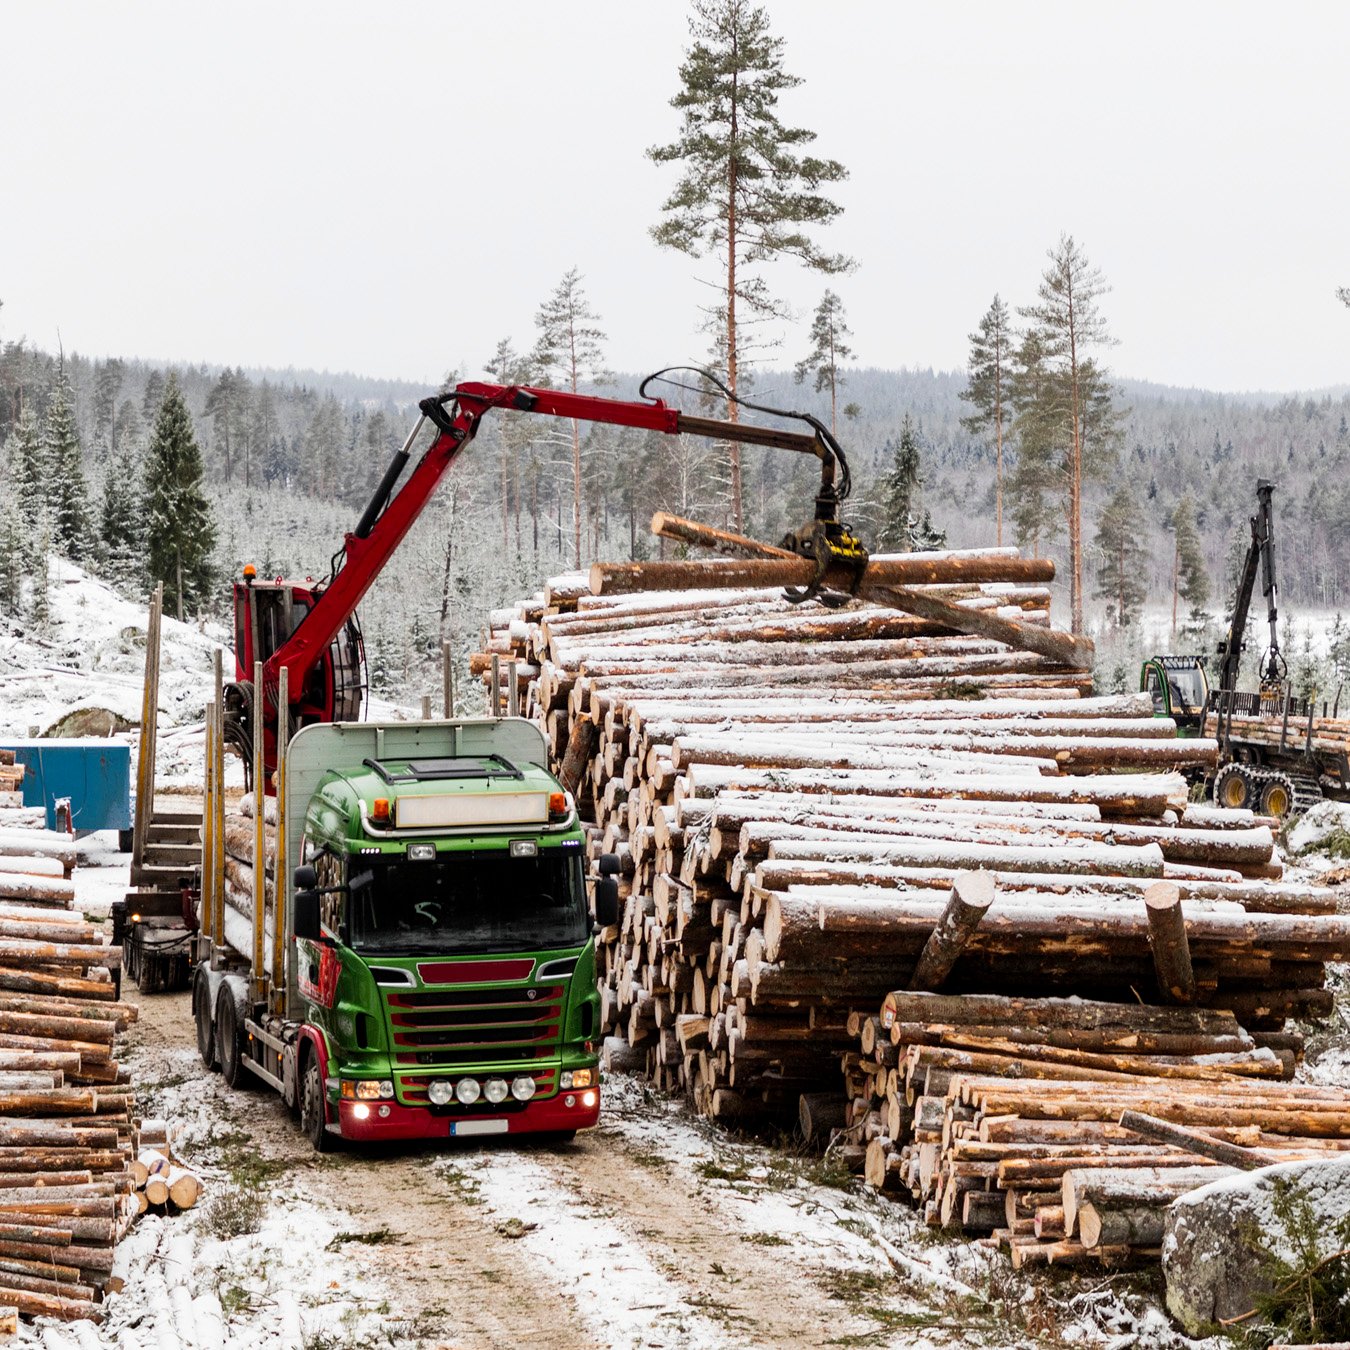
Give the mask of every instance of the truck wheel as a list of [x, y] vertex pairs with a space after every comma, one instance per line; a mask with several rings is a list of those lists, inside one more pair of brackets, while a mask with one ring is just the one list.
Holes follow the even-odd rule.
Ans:
[[1292, 809], [1294, 798], [1293, 786], [1282, 776], [1263, 784], [1260, 796], [1260, 809], [1262, 814], [1282, 818]]
[[210, 994], [210, 981], [205, 969], [199, 966], [194, 977], [193, 996], [193, 1011], [199, 1054], [203, 1064], [208, 1070], [217, 1071], [220, 1067], [215, 1041], [215, 1028], [213, 1023]]
[[255, 1080], [243, 1063], [247, 1050], [242, 1014], [233, 991], [227, 983], [222, 985], [216, 1005], [216, 1029], [215, 1042], [223, 1079], [229, 1087], [240, 1090], [252, 1087]]
[[1225, 767], [1216, 778], [1214, 793], [1215, 801], [1219, 806], [1232, 809], [1239, 809], [1249, 807], [1254, 796], [1253, 786], [1248, 776], [1241, 766], [1233, 764]]
[[323, 1083], [317, 1055], [311, 1052], [306, 1058], [300, 1093], [300, 1114], [301, 1128], [316, 1151], [322, 1153], [332, 1151], [335, 1145], [334, 1137], [326, 1130], [326, 1108]]

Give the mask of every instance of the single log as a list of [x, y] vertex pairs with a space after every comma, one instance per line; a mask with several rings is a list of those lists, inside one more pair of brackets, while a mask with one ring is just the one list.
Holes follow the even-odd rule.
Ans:
[[1196, 983], [1187, 936], [1186, 922], [1182, 912], [1180, 890], [1175, 884], [1163, 881], [1150, 886], [1144, 893], [1144, 903], [1148, 920], [1150, 946], [1152, 950], [1158, 987], [1170, 1002], [1186, 1004], [1195, 1002]]
[[1280, 1160], [1262, 1149], [1242, 1147], [1213, 1137], [1196, 1130], [1188, 1129], [1140, 1111], [1126, 1110], [1121, 1114], [1119, 1125], [1139, 1136], [1185, 1149], [1227, 1166], [1248, 1170], [1262, 1168]]
[[1071, 1170], [1063, 1175], [1061, 1186], [1066, 1232], [1076, 1232], [1080, 1206], [1090, 1203], [1103, 1208], [1158, 1204], [1165, 1205], [1196, 1188], [1237, 1174], [1234, 1169], [1214, 1165], [1203, 1167], [1130, 1168]]
[[588, 719], [579, 719], [573, 724], [559, 773], [559, 780], [565, 791], [577, 795], [581, 783], [583, 772], [592, 755], [597, 733], [596, 723]]
[[934, 991], [939, 988], [959, 958], [967, 942], [993, 902], [995, 895], [995, 885], [992, 875], [983, 871], [976, 871], [959, 876], [954, 883], [949, 900], [937, 925], [924, 947], [909, 983], [911, 989]]
[[847, 1103], [835, 1092], [803, 1093], [799, 1098], [799, 1124], [803, 1138], [808, 1144], [819, 1145], [826, 1143], [833, 1131], [844, 1128]]

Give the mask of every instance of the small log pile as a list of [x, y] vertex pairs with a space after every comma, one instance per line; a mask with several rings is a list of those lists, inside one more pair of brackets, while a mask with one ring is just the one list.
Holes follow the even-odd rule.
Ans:
[[[254, 886], [254, 795], [248, 792], [240, 801], [237, 808], [226, 812], [223, 836], [224, 850], [224, 896], [226, 903], [224, 923], [226, 941], [238, 952], [249, 952], [253, 950]], [[265, 824], [265, 921], [267, 950], [271, 950], [272, 919], [275, 893], [276, 806], [275, 798], [265, 798]]]
[[139, 1133], [139, 1153], [130, 1165], [131, 1195], [138, 1214], [147, 1212], [174, 1213], [193, 1208], [198, 1201], [202, 1190], [200, 1178], [173, 1155], [172, 1143], [180, 1131], [163, 1120], [141, 1122]]
[[74, 911], [75, 850], [70, 837], [33, 827], [28, 812], [0, 808], [0, 1305], [28, 1316], [101, 1320], [100, 1301], [118, 1285], [112, 1276], [113, 1250], [135, 1211], [129, 1195], [129, 1167], [139, 1148], [129, 1076], [117, 1063], [115, 1039], [136, 1018], [136, 1007], [118, 1001], [114, 974], [120, 966], [121, 948], [111, 947], [102, 931]]
[[[713, 1117], [740, 1120], [820, 1115], [808, 1134], [843, 1124], [860, 1073], [856, 1016], [872, 1015], [895, 985], [1009, 996], [1084, 995], [1125, 1003], [1178, 1003], [1249, 1029], [1232, 1052], [1280, 1071], [1284, 1018], [1327, 1011], [1324, 963], [1350, 956], [1350, 922], [1336, 917], [1332, 894], [1283, 884], [1269, 820], [1190, 804], [1182, 770], [1215, 765], [1215, 742], [1180, 738], [1143, 695], [1093, 697], [1086, 668], [1046, 653], [1051, 565], [1004, 549], [888, 558], [885, 590], [918, 594], [914, 612], [888, 605], [792, 606], [767, 581], [802, 580], [780, 559], [609, 565], [554, 580], [532, 600], [495, 613], [475, 670], [514, 659], [526, 714], [540, 720], [561, 777], [591, 824], [592, 852], [619, 855], [623, 921], [600, 936], [598, 956], [609, 1066], [636, 1069]], [[989, 638], [969, 615], [996, 617], [1003, 639]]]
[[858, 1047], [844, 1059], [850, 1102], [844, 1114], [847, 1156], [863, 1155], [865, 1181], [880, 1190], [909, 1196], [932, 1225], [983, 1237], [1011, 1252], [1013, 1265], [1111, 1263], [1156, 1256], [1167, 1206], [1182, 1193], [1233, 1171], [1350, 1149], [1350, 1101], [1339, 1091], [1293, 1084], [1297, 1039], [1286, 1035], [1253, 1036], [1231, 1012], [1193, 1007], [1132, 1005], [1087, 1000], [941, 994], [905, 989], [888, 994], [878, 1015], [853, 1015]]

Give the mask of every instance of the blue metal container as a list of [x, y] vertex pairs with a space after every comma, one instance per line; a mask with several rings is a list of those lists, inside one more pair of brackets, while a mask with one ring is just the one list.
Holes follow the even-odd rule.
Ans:
[[22, 786], [23, 804], [45, 809], [47, 829], [56, 829], [56, 800], [66, 798], [70, 801], [72, 825], [78, 835], [100, 830], [130, 831], [132, 824], [130, 782], [130, 745], [119, 740], [96, 738], [0, 740], [0, 748], [14, 749], [16, 762], [26, 767]]

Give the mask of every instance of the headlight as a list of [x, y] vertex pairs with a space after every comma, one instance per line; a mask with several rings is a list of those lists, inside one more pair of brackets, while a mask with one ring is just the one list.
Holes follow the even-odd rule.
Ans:
[[511, 1094], [517, 1100], [523, 1102], [529, 1101], [535, 1095], [536, 1087], [534, 1079], [530, 1077], [518, 1077], [511, 1083]]
[[482, 1093], [478, 1081], [472, 1078], [463, 1078], [457, 1084], [455, 1090], [455, 1096], [461, 1104], [468, 1106], [476, 1103]]
[[440, 1105], [446, 1105], [451, 1099], [453, 1094], [451, 1084], [446, 1079], [434, 1079], [428, 1087], [428, 1097], [433, 1104]]
[[498, 1104], [505, 1100], [510, 1090], [506, 1081], [502, 1079], [491, 1079], [484, 1085], [484, 1095], [487, 1101], [493, 1104]]
[[363, 1080], [356, 1083], [355, 1094], [357, 1099], [364, 1100], [378, 1099], [381, 1092], [381, 1086], [378, 1081], [368, 1080]]

